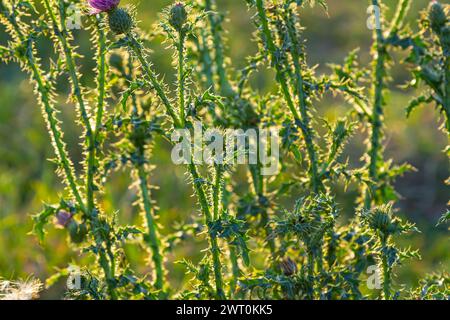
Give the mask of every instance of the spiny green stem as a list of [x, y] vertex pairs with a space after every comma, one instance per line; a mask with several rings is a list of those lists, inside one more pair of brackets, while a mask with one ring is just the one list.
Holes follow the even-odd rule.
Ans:
[[132, 34], [128, 34], [129, 43], [130, 47], [133, 51], [140, 63], [144, 73], [154, 88], [157, 94], [163, 103], [165, 107], [167, 112], [170, 116], [173, 122], [174, 128], [183, 128], [182, 122], [178, 118], [172, 105], [164, 90], [162, 85], [154, 72], [144, 56], [143, 51], [141, 45], [135, 38]]
[[[38, 64], [33, 54], [33, 50], [31, 47], [27, 55], [27, 62], [37, 86], [47, 119], [46, 119], [50, 128], [51, 136], [56, 148], [57, 155], [63, 167], [69, 185], [76, 200], [82, 211], [86, 214], [90, 214], [91, 210], [87, 209], [84, 204], [76, 185], [72, 165], [65, 149], [65, 145], [63, 141], [57, 125], [58, 122], [54, 116], [55, 111], [51, 105], [51, 101], [47, 87], [45, 85], [39, 69]], [[111, 269], [108, 264], [105, 254], [101, 250], [100, 259], [100, 264], [104, 271], [107, 278], [110, 279]], [[26, 40], [15, 22], [13, 22], [18, 37], [23, 41]], [[115, 292], [110, 286], [110, 294], [113, 299], [118, 298]]]
[[[215, 63], [219, 79], [219, 86], [221, 94], [225, 96], [235, 95], [234, 91], [227, 76], [223, 55], [223, 40], [220, 31], [221, 25], [217, 18], [216, 14], [211, 13], [209, 16], [211, 31], [210, 31], [213, 36], [213, 41], [216, 55], [214, 63]], [[258, 158], [258, 165], [249, 165], [249, 169], [252, 179], [255, 191], [259, 199], [260, 200], [265, 198], [264, 176], [261, 173], [260, 162]], [[268, 241], [269, 248], [272, 256], [275, 254], [276, 248], [274, 239], [271, 236], [272, 230], [269, 224], [268, 225], [269, 219], [267, 209], [263, 208], [261, 214]], [[205, 10], [209, 12], [216, 8], [215, 0], [205, 0]]]
[[230, 288], [230, 297], [232, 298], [236, 291], [238, 280], [241, 275], [241, 271], [239, 267], [238, 258], [235, 247], [229, 246], [229, 252], [232, 270], [232, 276], [229, 284]]
[[391, 268], [389, 267], [387, 253], [387, 241], [388, 240], [383, 237], [381, 240], [382, 245], [381, 252], [381, 257], [383, 272], [383, 287], [384, 299], [386, 300], [390, 300], [391, 298]]
[[[259, 204], [266, 202], [265, 191], [265, 182], [264, 177], [261, 172], [261, 165], [259, 160], [259, 164], [255, 165], [249, 165], [250, 172], [252, 177], [253, 187], [258, 198]], [[275, 241], [272, 236], [273, 231], [269, 223], [269, 216], [268, 209], [260, 205], [261, 213], [261, 217], [264, 228], [266, 234], [267, 242], [272, 258], [274, 258], [276, 251], [276, 246]]]
[[[84, 101], [80, 83], [78, 77], [73, 54], [72, 49], [67, 40], [67, 32], [65, 29], [65, 19], [62, 13], [60, 17], [61, 30], [58, 25], [57, 19], [50, 4], [49, 0], [44, 0], [44, 5], [53, 25], [54, 32], [59, 41], [64, 53], [67, 70], [73, 86], [73, 92], [77, 100], [80, 110], [82, 120], [86, 131], [87, 141], [87, 153], [88, 151], [86, 182], [87, 214], [93, 230], [95, 241], [99, 245], [104, 242], [101, 235], [100, 228], [100, 222], [95, 208], [94, 193], [94, 185], [93, 183], [95, 167], [95, 141], [94, 136], [86, 106]], [[106, 276], [108, 288], [112, 299], [117, 299], [117, 294], [113, 285], [114, 279], [113, 280], [114, 271], [110, 265], [108, 265], [106, 255], [102, 247], [99, 248], [100, 262]], [[113, 265], [113, 260], [109, 262]]]
[[86, 132], [87, 141], [88, 161], [86, 179], [86, 191], [88, 215], [92, 215], [92, 211], [94, 208], [94, 190], [93, 181], [95, 158], [95, 144], [93, 132], [89, 119], [89, 115], [85, 104], [79, 79], [78, 78], [77, 72], [72, 49], [67, 40], [67, 32], [65, 29], [65, 19], [62, 13], [60, 16], [60, 21], [61, 29], [58, 23], [58, 21], [48, 0], [44, 0], [44, 4], [51, 20], [57, 37], [64, 53], [67, 70], [73, 86], [73, 92], [77, 100], [80, 110], [81, 116]]
[[214, 87], [213, 70], [212, 72], [213, 64], [208, 46], [208, 41], [205, 30], [202, 30], [201, 33], [202, 43], [200, 43], [197, 39], [197, 46], [198, 46], [201, 57], [203, 68], [203, 72], [205, 76], [206, 80], [206, 87], [214, 91]]
[[[306, 95], [304, 89], [304, 84], [302, 70], [300, 62], [301, 57], [299, 52], [300, 44], [295, 30], [295, 26], [289, 21], [287, 21], [288, 31], [290, 38], [293, 43], [293, 47], [290, 52], [294, 63], [295, 73], [295, 79], [297, 86], [297, 90], [300, 112], [302, 119], [301, 127], [310, 162], [310, 172], [314, 194], [324, 189], [319, 175], [318, 164], [315, 145], [314, 144], [314, 137], [315, 135], [310, 123], [310, 118], [308, 112], [308, 107], [306, 99]], [[286, 20], [290, 20], [290, 10], [289, 12]]]
[[[164, 284], [164, 275], [163, 260], [160, 249], [160, 244], [157, 226], [154, 218], [150, 192], [147, 183], [147, 177], [148, 175], [144, 166], [139, 164], [137, 167], [140, 185], [140, 190], [148, 233], [148, 244], [152, 253], [152, 258], [155, 268], [156, 279], [154, 285], [156, 289], [161, 290]], [[126, 75], [127, 80], [130, 81], [133, 79], [133, 68], [131, 56], [130, 55], [127, 62], [129, 71]], [[138, 116], [138, 111], [137, 100], [135, 94], [132, 94], [132, 102], [133, 108], [132, 112], [134, 116]], [[143, 153], [143, 149], [139, 152]], [[143, 159], [143, 154], [140, 155]]]
[[269, 27], [268, 20], [266, 14], [266, 10], [263, 3], [263, 0], [256, 0], [256, 4], [259, 18], [260, 18], [263, 40], [271, 57], [276, 71], [276, 75], [277, 81], [280, 84], [282, 92], [288, 106], [296, 121], [300, 120], [300, 116], [296, 108], [295, 108], [287, 82], [287, 78], [285, 72], [280, 64], [276, 63], [276, 53], [277, 49], [274, 42], [271, 31]]
[[[144, 73], [150, 81], [156, 92], [165, 105], [167, 112], [172, 119], [175, 128], [183, 128], [183, 127], [175, 112], [173, 107], [164, 90], [143, 54], [141, 46], [132, 34], [128, 34], [130, 47], [134, 52], [140, 63]], [[191, 161], [189, 165], [189, 169], [193, 182], [196, 193], [200, 203], [201, 209], [205, 219], [205, 223], [208, 227], [212, 220], [212, 216], [205, 191], [203, 188], [202, 183], [195, 164]], [[217, 238], [211, 235], [209, 238], [212, 253], [216, 286], [217, 296], [220, 300], [225, 298], [220, 257], [220, 250], [217, 242]]]
[[36, 83], [43, 107], [44, 111], [46, 115], [51, 137], [56, 147], [56, 153], [60, 163], [62, 166], [71, 191], [82, 211], [86, 213], [87, 209], [85, 207], [77, 186], [74, 174], [72, 163], [67, 154], [65, 144], [62, 139], [62, 135], [58, 126], [58, 121], [54, 115], [55, 111], [50, 102], [50, 99], [47, 94], [48, 93], [39, 70], [33, 57], [29, 55], [28, 60], [28, 65], [31, 70]]
[[[372, 114], [370, 119], [371, 129], [370, 146], [369, 144], [368, 157], [369, 177], [372, 181], [370, 187], [365, 190], [365, 201], [364, 205], [367, 210], [371, 207], [374, 196], [376, 202], [376, 190], [379, 178], [379, 162], [383, 159], [382, 150], [382, 142], [383, 134], [382, 129], [384, 112], [383, 107], [383, 91], [385, 84], [386, 71], [387, 47], [383, 32], [381, 24], [379, 28], [375, 28], [374, 32], [375, 42], [375, 61], [373, 73], [373, 95]], [[401, 26], [410, 6], [410, 0], [403, 0], [398, 3], [395, 17], [392, 23], [388, 34], [388, 38], [395, 36]], [[372, 5], [380, 7], [380, 0], [372, 0]]]
[[397, 33], [401, 27], [410, 7], [411, 1], [412, 0], [401, 0], [398, 4], [395, 16], [393, 20], [389, 29], [389, 34], [388, 38], [389, 38]]
[[220, 91], [223, 96], [227, 97], [233, 94], [233, 90], [228, 78], [225, 66], [225, 63], [222, 37], [220, 33], [221, 25], [217, 13], [213, 12], [216, 7], [215, 0], [205, 0], [205, 11], [209, 12], [208, 17], [210, 26], [210, 30], [214, 47], [215, 53], [214, 60], [215, 58], [216, 69], [217, 75], [219, 79]]
[[213, 260], [214, 273], [215, 279], [216, 289], [217, 299], [223, 300], [226, 299], [224, 288], [224, 284], [222, 276], [222, 267], [220, 259], [220, 251], [219, 246], [217, 240], [217, 238], [213, 236], [210, 236], [210, 242]]
[[[213, 217], [211, 213], [206, 194], [204, 190], [202, 181], [198, 173], [196, 166], [191, 162], [189, 165], [189, 171], [190, 171], [196, 193], [199, 200], [200, 204], [205, 220], [205, 225], [209, 227], [210, 223], [213, 222]], [[220, 250], [218, 245], [217, 238], [211, 234], [209, 229], [209, 240], [211, 248], [216, 287], [216, 293], [218, 299], [225, 299], [224, 287], [222, 275], [222, 270], [220, 258]]]
[[28, 58], [28, 67], [31, 69], [33, 78], [35, 79], [39, 94], [44, 108], [43, 108], [47, 118], [47, 122], [50, 129], [50, 134], [56, 148], [56, 153], [60, 163], [62, 166], [70, 189], [77, 202], [83, 212], [87, 212], [77, 186], [72, 163], [67, 154], [65, 144], [62, 139], [62, 135], [58, 126], [58, 121], [54, 114], [55, 110], [51, 105], [49, 96], [42, 77], [33, 56], [31, 49]]
[[142, 199], [144, 206], [146, 220], [147, 224], [148, 232], [148, 244], [152, 251], [152, 259], [155, 266], [156, 276], [155, 288], [159, 290], [163, 288], [164, 279], [163, 262], [162, 256], [160, 250], [160, 246], [158, 233], [156, 223], [154, 219], [153, 214], [152, 204], [149, 195], [149, 191], [147, 183], [147, 174], [143, 165], [138, 167], [138, 172], [140, 184], [140, 190]]
[[[370, 119], [371, 131], [370, 144], [368, 152], [369, 162], [369, 177], [371, 180], [371, 187], [366, 190], [365, 201], [365, 208], [369, 210], [372, 204], [372, 199], [375, 195], [375, 189], [378, 182], [378, 165], [381, 157], [382, 141], [382, 136], [383, 106], [383, 94], [385, 74], [386, 46], [385, 47], [383, 32], [380, 25], [380, 28], [376, 28], [374, 32], [375, 36], [375, 49], [376, 51], [373, 84], [373, 95], [372, 114]], [[379, 0], [372, 0], [372, 4], [379, 7], [380, 5]]]
[[309, 250], [308, 251], [307, 268], [308, 276], [310, 280], [312, 283], [312, 292], [311, 299], [315, 299], [315, 293], [316, 289], [315, 280], [315, 257], [313, 252]]
[[[145, 213], [145, 218], [148, 231], [148, 244], [152, 253], [152, 259], [155, 266], [156, 280], [154, 285], [156, 289], [161, 290], [164, 285], [164, 276], [163, 259], [161, 254], [159, 237], [156, 223], [153, 216], [153, 210], [150, 193], [147, 184], [147, 173], [144, 166], [138, 164], [138, 174], [140, 182], [140, 188], [141, 196]], [[130, 55], [127, 62], [129, 71], [126, 76], [130, 82], [133, 77], [133, 69], [131, 56]], [[137, 116], [138, 111], [137, 100], [134, 92], [132, 95], [133, 115]]]
[[[210, 32], [212, 36], [215, 53], [214, 62], [219, 80], [219, 90], [222, 95], [226, 97], [234, 96], [235, 94], [232, 86], [229, 81], [226, 70], [225, 65], [223, 47], [223, 39], [220, 31], [221, 27], [221, 24], [216, 13], [211, 12], [218, 8], [214, 0], [205, 0], [205, 11], [210, 12], [209, 17]], [[240, 274], [235, 248], [231, 247], [230, 250], [230, 257], [233, 273], [233, 279], [230, 285], [232, 293], [233, 292]], [[264, 179], [260, 172], [256, 173], [252, 169], [252, 165], [249, 166], [256, 193], [257, 193], [259, 198], [264, 197]], [[202, 57], [205, 71], [211, 70], [211, 62], [209, 50], [205, 47], [203, 50], [203, 55]], [[270, 250], [273, 256], [275, 250], [275, 241], [271, 238], [269, 238], [268, 242]], [[268, 223], [264, 224], [267, 236], [270, 236], [272, 232]], [[268, 217], [267, 210], [263, 210], [262, 217], [264, 221], [268, 222], [269, 218]], [[207, 79], [211, 78], [206, 71]], [[206, 39], [204, 40], [205, 46], [207, 45]], [[213, 83], [211, 79], [208, 83]]]
[[301, 73], [298, 56], [293, 62], [297, 64], [296, 69], [297, 84], [299, 93], [299, 100], [302, 116], [302, 120], [299, 113], [295, 107], [289, 88], [286, 73], [281, 65], [278, 63], [276, 58], [277, 50], [268, 22], [263, 0], [256, 0], [256, 5], [261, 25], [263, 41], [266, 45], [277, 73], [277, 81], [280, 85], [285, 100], [294, 118], [295, 123], [300, 129], [306, 144], [310, 163], [311, 181], [313, 188], [313, 190], [316, 194], [321, 188], [322, 183], [318, 174], [316, 153], [311, 133], [307, 128], [308, 118], [305, 98], [303, 88], [303, 83]]
[[[215, 173], [214, 182], [212, 190], [213, 202], [213, 221], [221, 218], [222, 206], [222, 194], [224, 174], [224, 169], [223, 165], [215, 165]], [[215, 274], [216, 280], [216, 285], [218, 281], [223, 283], [221, 271], [219, 269], [219, 274]], [[224, 289], [217, 289], [219, 299], [225, 298]], [[217, 248], [218, 253], [217, 260], [220, 268], [221, 268], [220, 261], [220, 250], [221, 249]], [[234, 248], [230, 248], [231, 251]], [[213, 255], [213, 260], [215, 259]], [[223, 284], [221, 285], [223, 288]], [[236, 258], [236, 256], [233, 257]]]
[[224, 169], [222, 165], [215, 165], [215, 173], [214, 182], [212, 190], [213, 200], [213, 219], [216, 220], [220, 218], [221, 206], [221, 202], [223, 183], [223, 179]]
[[[98, 42], [99, 44], [97, 56], [97, 66], [98, 70], [97, 79], [97, 91], [98, 91], [95, 122], [95, 127], [93, 133], [93, 141], [87, 141], [90, 143], [88, 155], [87, 185], [88, 191], [88, 210], [90, 211], [95, 209], [94, 195], [94, 177], [96, 170], [96, 161], [100, 130], [102, 125], [104, 110], [106, 91], [106, 36], [104, 31], [101, 26], [99, 21], [97, 21]], [[111, 280], [115, 279], [115, 258], [111, 248], [111, 244], [107, 241], [106, 248], [109, 259], [111, 265], [107, 276], [111, 282]], [[109, 289], [112, 299], [117, 299], [117, 295], [112, 284], [108, 284]], [[93, 224], [97, 229], [99, 222], [97, 217], [94, 217]], [[100, 240], [100, 235], [95, 237]]]
[[[97, 21], [98, 42], [99, 46], [98, 48], [97, 59], [98, 59], [97, 66], [98, 71], [97, 78], [97, 88], [98, 94], [97, 99], [96, 116], [94, 138], [95, 143], [98, 143], [99, 136], [101, 129], [103, 119], [104, 109], [106, 90], [106, 51], [106, 36], [104, 31]], [[93, 159], [95, 156], [95, 152], [98, 146], [94, 146]]]
[[[224, 169], [223, 165], [217, 165], [216, 168], [215, 188], [217, 195], [217, 200], [212, 201], [218, 205], [214, 205], [214, 208], [220, 208], [219, 210], [215, 210], [215, 216], [219, 218], [219, 212], [222, 212], [223, 218], [226, 219], [229, 217], [229, 210], [222, 207], [226, 205], [225, 202], [223, 189], [224, 179], [223, 177], [224, 173]], [[238, 280], [241, 274], [238, 261], [238, 256], [235, 248], [232, 244], [228, 244], [229, 252], [229, 256], [231, 264], [231, 268], [232, 272], [231, 279], [229, 285], [229, 297], [232, 298], [235, 293]]]
[[[112, 253], [110, 245], [108, 243], [106, 250], [102, 247], [98, 248], [99, 254], [98, 252], [99, 258], [99, 263], [105, 275], [106, 279], [106, 283], [110, 296], [112, 300], [118, 300], [118, 295], [116, 291], [114, 283], [115, 283], [115, 261], [114, 256]], [[91, 221], [91, 224], [94, 229], [94, 237], [96, 242], [102, 241], [99, 235], [98, 228], [98, 220], [95, 222]]]
[[182, 30], [179, 31], [178, 55], [178, 93], [179, 101], [180, 117], [181, 125], [184, 126], [185, 120], [185, 86], [184, 65], [185, 61], [184, 60], [184, 50], [185, 32]]
[[[52, 105], [51, 100], [50, 93], [42, 75], [38, 62], [34, 55], [33, 43], [29, 43], [30, 47], [27, 51], [26, 58], [27, 65], [32, 77], [35, 81], [36, 87], [41, 101], [47, 124], [50, 129], [50, 135], [55, 147], [55, 152], [60, 164], [63, 169], [67, 184], [76, 200], [78, 205], [83, 212], [87, 212], [80, 194], [78, 188], [72, 162], [71, 161], [66, 150], [66, 146], [62, 138], [62, 134], [58, 125], [58, 121], [55, 115], [55, 110]], [[25, 37], [14, 18], [13, 20], [9, 14], [5, 16], [13, 27], [17, 37], [22, 43], [26, 42]], [[2, 10], [0, 13], [4, 13]]]

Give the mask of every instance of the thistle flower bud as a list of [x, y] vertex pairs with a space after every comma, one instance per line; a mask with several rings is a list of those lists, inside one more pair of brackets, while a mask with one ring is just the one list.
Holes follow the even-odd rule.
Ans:
[[97, 14], [103, 12], [108, 12], [114, 9], [119, 5], [120, 1], [121, 0], [89, 0], [88, 2], [92, 9], [91, 13], [93, 14]]
[[78, 224], [76, 221], [72, 220], [68, 223], [67, 228], [69, 232], [70, 238], [73, 243], [78, 244], [82, 243], [85, 239], [87, 234], [87, 228], [85, 224]]
[[64, 210], [61, 210], [57, 213], [56, 218], [56, 224], [61, 227], [65, 228], [69, 223], [72, 219], [73, 215], [70, 213]]
[[296, 263], [290, 258], [289, 257], [285, 259], [280, 263], [280, 267], [282, 271], [285, 276], [292, 276], [296, 274], [298, 270]]
[[445, 26], [447, 19], [445, 11], [443, 7], [439, 2], [435, 1], [434, 1], [430, 4], [429, 13], [429, 18], [431, 25], [432, 30], [437, 33], [440, 33], [442, 28]]
[[177, 3], [171, 8], [169, 16], [169, 22], [172, 27], [178, 31], [181, 31], [183, 27], [187, 20], [187, 12], [183, 3]]
[[117, 8], [113, 10], [108, 12], [108, 18], [109, 26], [112, 31], [118, 35], [127, 33], [132, 30], [133, 24], [133, 20], [131, 16], [127, 11], [127, 10], [121, 8]]
[[384, 212], [378, 211], [376, 211], [371, 218], [371, 227], [382, 232], [386, 232], [391, 223], [389, 215]]

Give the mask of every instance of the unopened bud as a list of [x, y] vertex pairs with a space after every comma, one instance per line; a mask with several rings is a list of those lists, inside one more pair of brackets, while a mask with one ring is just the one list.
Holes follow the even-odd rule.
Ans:
[[431, 25], [432, 30], [437, 33], [440, 33], [442, 28], [445, 26], [447, 19], [445, 11], [443, 7], [439, 2], [435, 1], [434, 1], [430, 4], [429, 13], [429, 18]]
[[169, 20], [170, 25], [175, 29], [179, 31], [181, 31], [183, 27], [187, 20], [187, 12], [183, 3], [176, 3], [171, 9], [170, 11]]
[[127, 11], [127, 10], [121, 8], [117, 8], [113, 10], [108, 12], [108, 20], [110, 29], [117, 35], [129, 33], [133, 27], [133, 20], [131, 16]]
[[70, 238], [73, 243], [78, 244], [82, 243], [85, 239], [87, 234], [87, 228], [85, 224], [78, 224], [76, 221], [72, 220], [68, 223], [67, 228], [69, 232]]
[[383, 212], [375, 212], [372, 218], [372, 223], [371, 223], [373, 228], [382, 232], [386, 232], [391, 223], [390, 218], [388, 215]]

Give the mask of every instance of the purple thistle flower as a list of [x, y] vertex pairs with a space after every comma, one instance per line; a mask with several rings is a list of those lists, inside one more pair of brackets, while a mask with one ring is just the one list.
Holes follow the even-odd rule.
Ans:
[[102, 12], [106, 12], [110, 11], [114, 9], [119, 5], [120, 1], [121, 0], [89, 0], [89, 5], [94, 9], [90, 12], [93, 14], [97, 14]]
[[62, 227], [66, 227], [72, 219], [73, 215], [66, 211], [62, 210], [58, 212], [56, 216], [56, 221], [57, 225]]

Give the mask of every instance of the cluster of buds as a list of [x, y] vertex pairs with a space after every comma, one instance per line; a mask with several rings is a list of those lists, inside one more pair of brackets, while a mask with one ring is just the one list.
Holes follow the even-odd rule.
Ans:
[[[91, 10], [91, 14], [108, 13], [108, 21], [110, 29], [117, 35], [130, 33], [134, 25], [133, 19], [129, 12], [125, 9], [119, 8], [120, 0], [88, 0]], [[169, 23], [174, 29], [180, 32], [182, 31], [187, 21], [188, 16], [184, 3], [178, 2], [173, 5], [169, 13]]]

